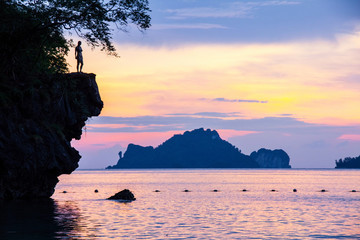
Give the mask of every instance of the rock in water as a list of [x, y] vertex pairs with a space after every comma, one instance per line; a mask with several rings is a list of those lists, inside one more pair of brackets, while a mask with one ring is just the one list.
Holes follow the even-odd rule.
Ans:
[[108, 200], [119, 200], [132, 201], [136, 200], [136, 199], [131, 191], [127, 189], [125, 189], [108, 198]]
[[280, 149], [275, 150], [271, 150], [262, 148], [256, 152], [256, 151], [252, 152], [250, 156], [253, 159], [258, 163], [261, 168], [291, 168], [290, 164], [289, 166], [290, 159], [287, 153], [284, 151]]
[[72, 139], [80, 139], [85, 122], [90, 117], [99, 115], [103, 106], [98, 89], [94, 74], [74, 73], [70, 74], [61, 74], [49, 76], [43, 76], [32, 82], [23, 80], [22, 84], [11, 83], [11, 87], [5, 88], [1, 85], [0, 118], [0, 199], [49, 198], [53, 193], [58, 180], [58, 176], [62, 174], [69, 174], [77, 168], [81, 157], [76, 149], [72, 148], [70, 143]]

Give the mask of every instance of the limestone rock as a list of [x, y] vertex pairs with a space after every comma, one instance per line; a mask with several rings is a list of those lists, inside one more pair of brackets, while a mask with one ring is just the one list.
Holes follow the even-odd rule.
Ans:
[[[98, 89], [94, 74], [74, 73], [70, 74], [61, 74], [49, 76], [44, 76], [35, 83], [30, 84], [25, 82], [20, 85], [2, 91], [5, 101], [0, 102], [0, 199], [43, 198], [50, 198], [58, 181], [58, 176], [62, 174], [69, 174], [77, 168], [80, 156], [77, 150], [72, 147], [70, 143], [72, 139], [80, 139], [85, 122], [89, 117], [99, 115], [103, 106]], [[16, 93], [16, 98], [11, 97]]]
[[290, 159], [288, 155], [285, 151], [277, 149], [278, 150], [271, 150], [262, 148], [256, 152], [256, 151], [252, 152], [250, 156], [253, 159], [259, 164], [261, 168], [291, 168], [290, 164], [289, 166]]

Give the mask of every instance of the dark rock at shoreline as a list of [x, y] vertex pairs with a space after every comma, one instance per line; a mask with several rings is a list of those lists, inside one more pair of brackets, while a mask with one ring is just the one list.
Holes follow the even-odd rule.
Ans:
[[136, 199], [131, 191], [127, 189], [125, 189], [108, 198], [106, 199], [111, 200], [119, 200], [132, 201], [136, 200]]
[[[40, 76], [36, 83], [23, 81], [20, 85], [13, 83], [12, 87], [1, 91], [8, 101], [0, 103], [0, 199], [17, 199], [48, 198], [54, 193], [54, 189], [58, 181], [58, 176], [62, 174], [69, 174], [77, 168], [80, 156], [77, 150], [72, 147], [70, 143], [72, 139], [80, 139], [85, 122], [90, 116], [98, 116], [103, 106], [98, 89], [94, 74], [73, 73], [67, 74], [48, 75]], [[15, 98], [11, 98], [15, 91], [19, 96]]]
[[290, 164], [289, 166], [290, 159], [288, 155], [285, 151], [277, 149], [278, 150], [271, 150], [262, 148], [256, 152], [256, 151], [252, 152], [250, 156], [253, 159], [258, 163], [261, 168], [291, 168]]

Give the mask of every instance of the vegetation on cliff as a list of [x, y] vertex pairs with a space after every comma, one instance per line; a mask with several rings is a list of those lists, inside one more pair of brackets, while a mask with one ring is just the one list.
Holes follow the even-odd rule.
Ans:
[[335, 169], [336, 168], [360, 168], [360, 156], [356, 157], [347, 157], [343, 159], [340, 159], [335, 161], [336, 165]]
[[129, 22], [136, 25], [141, 29], [147, 29], [150, 25], [150, 20], [148, 4], [148, 0], [128, 0], [124, 1], [114, 0], [105, 1], [95, 0], [74, 0], [70, 1], [56, 0], [33, 1], [27, 0], [9, 0], [7, 1], [0, 1], [0, 68], [2, 80], [16, 80], [21, 81], [24, 77], [28, 78], [32, 75], [47, 72], [67, 72], [67, 66], [65, 59], [70, 47], [73, 46], [72, 40], [66, 40], [64, 36], [66, 33], [70, 34], [75, 33], [82, 38], [89, 44], [95, 47], [101, 46], [101, 49], [111, 54], [116, 55], [114, 46], [111, 41], [111, 33], [110, 24], [114, 24], [124, 31]]

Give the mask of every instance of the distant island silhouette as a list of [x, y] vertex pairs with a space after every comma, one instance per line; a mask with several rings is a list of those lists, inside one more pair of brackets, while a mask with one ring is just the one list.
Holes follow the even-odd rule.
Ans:
[[106, 169], [133, 168], [290, 168], [289, 161], [291, 160], [284, 150], [275, 150], [261, 149], [257, 152], [253, 152], [250, 156], [244, 154], [237, 148], [225, 140], [221, 139], [217, 131], [213, 130], [200, 128], [192, 131], [187, 131], [183, 134], [177, 134], [167, 140], [156, 148], [149, 146], [145, 147], [133, 144], [129, 144], [126, 151], [122, 157], [122, 152], [119, 153], [119, 159], [116, 165], [107, 167]]
[[347, 157], [344, 159], [340, 159], [335, 161], [336, 165], [335, 169], [336, 168], [360, 168], [360, 156], [352, 158], [351, 157]]

